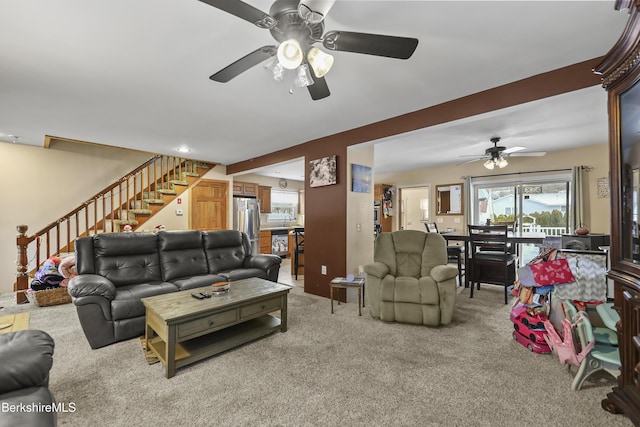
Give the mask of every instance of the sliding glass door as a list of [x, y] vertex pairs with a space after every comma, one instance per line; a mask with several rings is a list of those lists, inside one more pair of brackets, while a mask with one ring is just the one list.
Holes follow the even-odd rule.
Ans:
[[[472, 179], [473, 196], [471, 217], [474, 224], [514, 222], [516, 230], [526, 232], [544, 232], [548, 238], [546, 244], [560, 247], [561, 235], [569, 231], [571, 176], [570, 171], [559, 173], [525, 174]], [[530, 258], [528, 254], [536, 255], [537, 249], [523, 246], [522, 261], [526, 262]]]

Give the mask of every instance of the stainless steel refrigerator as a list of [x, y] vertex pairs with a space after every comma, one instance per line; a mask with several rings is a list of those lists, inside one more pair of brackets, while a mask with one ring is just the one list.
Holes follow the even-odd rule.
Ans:
[[246, 233], [251, 243], [252, 254], [259, 254], [260, 248], [259, 235], [260, 237], [260, 212], [258, 199], [252, 198], [247, 198], [233, 197], [233, 225], [234, 229]]

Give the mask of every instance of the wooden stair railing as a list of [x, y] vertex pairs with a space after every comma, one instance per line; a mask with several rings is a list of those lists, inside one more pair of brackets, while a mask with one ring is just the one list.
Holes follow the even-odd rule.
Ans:
[[135, 230], [138, 223], [134, 217], [137, 212], [142, 215], [151, 215], [154, 211], [144, 208], [151, 204], [162, 204], [162, 194], [176, 195], [175, 186], [181, 186], [185, 188], [200, 178], [199, 168], [206, 169], [204, 173], [212, 168], [214, 164], [169, 156], [156, 155], [123, 177], [107, 187], [67, 214], [61, 217], [30, 236], [27, 235], [28, 225], [17, 225], [17, 269], [15, 287], [17, 304], [27, 301], [25, 291], [29, 286], [30, 277], [48, 257], [73, 252], [75, 239], [79, 237], [101, 233], [119, 231], [120, 225], [129, 224]]

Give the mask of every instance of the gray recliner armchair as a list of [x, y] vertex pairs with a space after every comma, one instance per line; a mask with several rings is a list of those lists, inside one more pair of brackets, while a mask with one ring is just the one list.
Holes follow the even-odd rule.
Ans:
[[[54, 398], [48, 387], [49, 379], [49, 373], [53, 363], [54, 341], [46, 332], [38, 330], [24, 330], [15, 332], [0, 334], [0, 405], [3, 409], [0, 413], [0, 427], [29, 426], [55, 426], [57, 422], [56, 411], [51, 406], [55, 404]], [[40, 408], [49, 408], [52, 410], [44, 410]]]
[[449, 324], [453, 316], [456, 294], [456, 277], [458, 272], [455, 266], [447, 264], [447, 247], [445, 239], [438, 234], [411, 230], [403, 230], [394, 232], [380, 234], [375, 241], [374, 262], [365, 266], [367, 294], [367, 303], [372, 317], [389, 322], [400, 322], [436, 326]]

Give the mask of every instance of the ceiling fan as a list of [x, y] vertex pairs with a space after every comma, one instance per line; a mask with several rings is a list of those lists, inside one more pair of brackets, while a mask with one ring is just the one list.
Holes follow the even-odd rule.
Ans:
[[501, 139], [500, 137], [493, 137], [489, 140], [495, 145], [486, 149], [484, 155], [479, 157], [475, 156], [476, 158], [462, 163], [460, 164], [465, 164], [483, 160], [485, 160], [483, 166], [488, 169], [493, 170], [497, 165], [500, 169], [506, 167], [508, 164], [506, 157], [531, 156], [543, 156], [547, 153], [542, 151], [536, 152], [523, 152], [527, 147], [518, 146], [507, 148], [503, 146], [497, 146]]
[[296, 70], [294, 84], [299, 87], [307, 87], [312, 99], [317, 100], [328, 97], [330, 93], [324, 77], [333, 64], [333, 57], [312, 45], [320, 42], [327, 50], [357, 53], [400, 59], [408, 59], [416, 49], [419, 40], [412, 38], [344, 31], [329, 31], [323, 35], [324, 29], [324, 18], [336, 0], [276, 0], [272, 5], [268, 14], [240, 0], [200, 0], [200, 1], [245, 20], [261, 28], [270, 30], [272, 36], [280, 45], [264, 45], [210, 76], [211, 80], [224, 83], [264, 61], [275, 56], [279, 59], [272, 70], [275, 80], [282, 80], [285, 70]]

